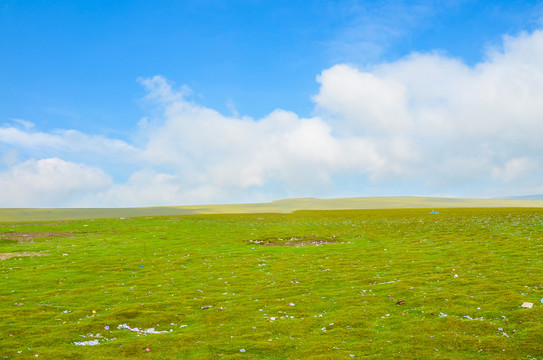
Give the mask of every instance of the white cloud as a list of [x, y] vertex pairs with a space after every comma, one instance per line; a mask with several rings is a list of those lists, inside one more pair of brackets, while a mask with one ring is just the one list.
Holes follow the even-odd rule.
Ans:
[[5, 207], [47, 207], [55, 204], [79, 206], [81, 197], [108, 188], [112, 183], [111, 178], [100, 169], [81, 164], [72, 163], [56, 158], [50, 158], [39, 160], [29, 160], [18, 164], [5, 171], [0, 173], [0, 204]]
[[[151, 97], [157, 98], [159, 103], [166, 104], [162, 121], [156, 122], [148, 134], [149, 139], [143, 155], [148, 163], [160, 164], [174, 173], [182, 188], [197, 188], [206, 183], [222, 201], [232, 201], [228, 194], [253, 187], [264, 187], [273, 182], [278, 182], [291, 189], [310, 189], [330, 182], [331, 175], [340, 171], [368, 172], [373, 168], [381, 166], [382, 161], [375, 152], [371, 143], [359, 138], [345, 139], [335, 138], [329, 125], [320, 118], [303, 119], [291, 112], [276, 110], [268, 116], [257, 121], [246, 117], [242, 118], [228, 117], [180, 98], [170, 101], [176, 97], [164, 91], [164, 86], [150, 85]], [[158, 94], [151, 94], [156, 88], [160, 89]], [[155, 78], [155, 81], [164, 82], [162, 78]]]
[[532, 173], [539, 170], [539, 162], [536, 160], [528, 158], [514, 158], [507, 161], [501, 168], [497, 167], [493, 169], [493, 176], [498, 179], [502, 180], [508, 183], [516, 180], [528, 177]]
[[411, 126], [407, 106], [407, 97], [405, 85], [391, 77], [380, 77], [368, 72], [362, 72], [348, 65], [337, 65], [327, 70], [317, 77], [317, 81], [321, 84], [319, 94], [313, 98], [317, 105], [323, 112], [330, 113], [330, 117], [339, 132], [362, 134], [367, 136], [375, 134], [405, 133]]
[[[6, 150], [2, 158], [7, 169], [0, 173], [0, 188], [8, 189], [0, 200], [1, 206], [70, 206], [79, 202], [96, 206], [122, 206], [260, 201], [292, 196], [377, 195], [382, 193], [402, 195], [447, 193], [462, 196], [488, 196], [540, 192], [543, 175], [539, 160], [543, 154], [543, 116], [543, 32], [538, 32], [505, 38], [503, 48], [490, 51], [485, 61], [472, 67], [439, 53], [413, 54], [402, 60], [361, 69], [343, 63], [324, 70], [317, 78], [321, 89], [313, 98], [315, 109], [313, 118], [302, 118], [294, 113], [278, 109], [262, 119], [225, 115], [190, 101], [188, 88], [175, 89], [161, 76], [140, 80], [149, 92], [146, 101], [155, 106], [151, 118], [140, 121], [138, 145], [100, 136], [90, 136], [74, 130], [40, 132], [25, 122], [22, 129], [6, 125], [0, 128], [0, 142]], [[114, 182], [103, 170], [103, 163], [113, 163], [121, 169], [129, 162], [133, 169]], [[21, 155], [33, 151], [45, 155], [43, 160], [20, 161]], [[65, 161], [75, 157], [85, 161]]]
[[18, 161], [18, 154], [17, 150], [13, 149], [8, 149], [2, 153], [0, 160], [0, 164], [2, 165], [11, 166], [17, 163]]
[[355, 1], [336, 2], [330, 10], [331, 17], [338, 14], [342, 24], [332, 41], [327, 42], [329, 49], [329, 56], [335, 63], [350, 62], [354, 61], [364, 63], [378, 59], [394, 44], [410, 38], [410, 34], [417, 31], [422, 27], [430, 26], [433, 16], [443, 11], [449, 11], [450, 7], [455, 7], [456, 0], [435, 2], [423, 1], [410, 1], [408, 5], [403, 1], [387, 1], [378, 3], [354, 0]]
[[126, 183], [111, 186], [105, 191], [97, 193], [92, 200], [96, 204], [102, 204], [102, 206], [136, 206], [174, 205], [185, 204], [200, 204], [214, 202], [221, 194], [217, 192], [217, 188], [205, 183], [199, 185], [187, 186], [183, 179], [182, 175], [175, 175], [164, 173], [158, 173], [152, 170], [146, 169], [138, 171], [131, 175]]
[[[376, 151], [386, 159], [388, 164], [396, 166], [397, 172], [393, 175], [405, 179], [408, 174], [417, 176], [421, 181], [443, 185], [450, 180], [451, 186], [462, 182], [480, 181], [508, 183], [507, 190], [514, 191], [515, 179], [519, 180], [521, 174], [537, 179], [541, 174], [539, 168], [531, 165], [542, 155], [543, 147], [540, 136], [543, 132], [543, 65], [543, 32], [538, 32], [505, 38], [503, 49], [493, 49], [483, 63], [470, 67], [457, 60], [438, 54], [415, 54], [396, 62], [378, 65], [365, 71], [346, 65], [338, 65], [324, 71], [317, 79], [321, 84], [320, 92], [314, 97], [317, 114], [333, 123], [336, 131], [381, 141]], [[394, 147], [401, 138], [404, 150], [395, 154], [386, 152], [387, 148]]]
[[29, 122], [24, 122], [27, 124], [32, 124], [32, 126], [26, 126], [25, 129], [19, 129], [13, 126], [6, 126], [0, 127], [0, 143], [14, 147], [48, 152], [55, 151], [77, 153], [94, 156], [117, 156], [125, 159], [136, 158], [138, 150], [124, 141], [116, 139], [110, 139], [103, 136], [94, 136], [85, 134], [75, 130], [56, 130], [50, 133], [35, 131], [33, 124]]
[[23, 119], [11, 119], [11, 121], [15, 123], [20, 125], [21, 126], [25, 129], [28, 130], [34, 128], [35, 125], [31, 122], [27, 121]]

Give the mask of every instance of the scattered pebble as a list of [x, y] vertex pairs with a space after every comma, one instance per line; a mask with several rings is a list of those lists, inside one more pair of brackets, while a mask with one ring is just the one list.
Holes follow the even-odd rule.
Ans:
[[89, 345], [90, 346], [97, 345], [101, 344], [99, 342], [99, 340], [89, 340], [91, 341], [75, 342], [74, 341], [74, 345], [85, 346]]
[[170, 331], [156, 331], [155, 328], [142, 329], [136, 328], [138, 327], [132, 328], [126, 324], [122, 324], [118, 326], [117, 329], [126, 329], [133, 332], [137, 332], [140, 334], [154, 334], [167, 333]]
[[526, 308], [530, 309], [532, 308], [534, 304], [530, 302], [524, 302], [521, 306], [522, 308]]

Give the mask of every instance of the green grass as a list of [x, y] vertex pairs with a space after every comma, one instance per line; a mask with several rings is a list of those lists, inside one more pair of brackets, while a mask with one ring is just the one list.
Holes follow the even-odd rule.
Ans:
[[[405, 359], [514, 359], [543, 358], [543, 212], [542, 208], [442, 208], [432, 215], [429, 209], [318, 211], [299, 211], [287, 214], [252, 214], [188, 215], [63, 221], [55, 223], [5, 223], [0, 233], [29, 232], [70, 233], [74, 235], [16, 240], [13, 236], [0, 236], [0, 253], [41, 253], [47, 256], [15, 256], [0, 262], [0, 355], [6, 358], [85, 359], [215, 359], [219, 358], [290, 359], [400, 358]], [[317, 246], [268, 246], [264, 244], [291, 245], [304, 239], [323, 239], [334, 243]], [[157, 334], [140, 334], [116, 327], [121, 325], [169, 332]], [[78, 346], [73, 343], [98, 339], [100, 346]], [[533, 309], [521, 308], [522, 302], [534, 302]]]

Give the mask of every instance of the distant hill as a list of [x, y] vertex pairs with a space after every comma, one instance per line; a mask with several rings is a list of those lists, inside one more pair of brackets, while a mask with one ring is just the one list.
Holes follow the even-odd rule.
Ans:
[[22, 209], [18, 208], [6, 209], [0, 209], [0, 222], [56, 221], [61, 220], [89, 219], [125, 217], [173, 215], [208, 214], [259, 213], [287, 213], [299, 210], [326, 210], [420, 208], [437, 209], [441, 208], [494, 207], [543, 207], [543, 195], [535, 195], [527, 199], [518, 197], [503, 199], [481, 199], [426, 197], [369, 197], [326, 199], [308, 198], [286, 199], [265, 203], [213, 205], [173, 206], [126, 208], [76, 208], [44, 209]]
[[543, 194], [538, 194], [534, 195], [531, 195], [517, 196], [503, 197], [503, 199], [522, 200], [543, 200]]

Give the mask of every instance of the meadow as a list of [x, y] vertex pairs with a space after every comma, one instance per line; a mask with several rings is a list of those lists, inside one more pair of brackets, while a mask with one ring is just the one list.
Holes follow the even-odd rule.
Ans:
[[[291, 213], [203, 214], [22, 222], [10, 220], [0, 224], [0, 357], [8, 359], [246, 359], [425, 359], [543, 359], [543, 208], [423, 208], [319, 211], [295, 211]], [[534, 304], [531, 308], [522, 307], [523, 302]]]

